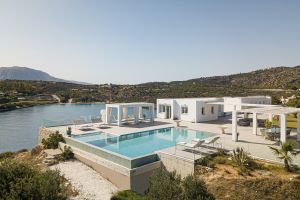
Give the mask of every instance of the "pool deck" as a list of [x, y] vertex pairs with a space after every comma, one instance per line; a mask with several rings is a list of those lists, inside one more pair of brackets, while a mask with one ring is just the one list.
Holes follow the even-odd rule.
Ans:
[[[255, 158], [277, 163], [282, 163], [272, 152], [269, 147], [270, 146], [274, 147], [279, 148], [279, 141], [272, 141], [264, 139], [260, 133], [259, 128], [258, 129], [258, 135], [253, 135], [252, 127], [246, 127], [238, 126], [238, 131], [239, 135], [238, 142], [232, 141], [231, 137], [231, 121], [229, 117], [222, 119], [217, 120], [219, 121], [212, 121], [200, 123], [181, 122], [180, 125], [181, 127], [195, 130], [208, 132], [217, 133], [220, 138], [219, 142], [221, 143], [223, 148], [230, 151], [238, 147], [242, 147], [248, 152]], [[300, 166], [300, 157], [299, 155], [293, 159], [293, 163]], [[296, 130], [292, 130], [291, 135], [288, 139], [292, 139], [296, 140]], [[221, 134], [221, 126], [226, 126], [225, 134]], [[166, 120], [161, 120], [169, 123], [172, 121]], [[298, 146], [298, 150], [300, 150], [300, 143]]]
[[[272, 152], [268, 146], [279, 147], [279, 141], [272, 141], [264, 139], [260, 134], [260, 132], [258, 129], [258, 135], [252, 135], [252, 127], [244, 127], [238, 126], [238, 130], [239, 134], [238, 142], [233, 142], [231, 138], [231, 122], [230, 117], [217, 120], [218, 121], [212, 121], [200, 123], [181, 122], [179, 127], [202, 131], [214, 133], [217, 133], [220, 138], [219, 142], [221, 143], [223, 148], [230, 151], [238, 147], [242, 147], [254, 157], [260, 159], [262, 159], [273, 162], [280, 162]], [[126, 125], [120, 127], [112, 125], [101, 125], [100, 128], [97, 126], [90, 126], [94, 129], [90, 131], [83, 131], [79, 130], [80, 126], [76, 126], [72, 125], [72, 134], [78, 135], [83, 134], [94, 132], [102, 132], [117, 135], [122, 135], [132, 133], [145, 131], [158, 129], [163, 128], [175, 127], [176, 123], [171, 120], [156, 119], [154, 123], [142, 123], [135, 125]], [[183, 157], [187, 159], [196, 160], [202, 156], [200, 155], [189, 152], [185, 150], [179, 150], [174, 147], [158, 151], [163, 153], [168, 154], [179, 157]], [[51, 130], [57, 130], [64, 134], [67, 126], [60, 126], [58, 127], [50, 127]], [[300, 166], [300, 156], [294, 157], [294, 163]], [[226, 126], [225, 134], [221, 134], [220, 126]], [[290, 137], [294, 139], [296, 134], [295, 130], [293, 130]]]
[[[99, 124], [92, 124], [74, 125], [70, 125], [69, 127], [73, 128], [72, 129], [72, 134], [75, 135], [79, 135], [97, 132], [101, 132], [115, 135], [120, 136], [118, 135], [123, 135], [131, 133], [140, 132], [158, 129], [174, 127], [174, 123], [170, 122], [156, 121], [152, 122], [148, 122], [137, 124], [136, 125], [130, 124], [122, 126], [113, 125]], [[59, 131], [61, 133], [65, 133], [67, 129], [68, 126], [56, 126], [47, 128], [55, 131]], [[91, 129], [93, 129], [85, 131], [81, 130], [80, 131], [81, 127], [85, 127]]]

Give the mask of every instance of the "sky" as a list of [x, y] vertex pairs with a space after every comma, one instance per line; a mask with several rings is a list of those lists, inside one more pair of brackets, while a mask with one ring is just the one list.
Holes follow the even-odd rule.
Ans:
[[300, 64], [300, 0], [279, 1], [275, 0], [259, 0], [255, 1], [229, 0], [123, 0], [0, 0], [0, 67], [21, 66], [42, 70], [54, 76], [61, 78], [99, 84], [107, 83], [132, 84], [155, 81], [163, 81], [184, 80], [201, 77], [246, 72], [258, 69], [279, 66], [295, 66]]

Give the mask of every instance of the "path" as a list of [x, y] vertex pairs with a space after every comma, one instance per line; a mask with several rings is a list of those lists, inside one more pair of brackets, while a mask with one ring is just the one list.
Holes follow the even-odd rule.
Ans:
[[80, 200], [84, 199], [93, 200], [110, 200], [112, 194], [118, 191], [117, 187], [112, 184], [112, 183], [105, 179], [98, 173], [91, 168], [76, 160], [74, 161], [63, 162], [56, 165], [49, 167], [52, 169], [58, 169], [61, 173], [63, 175], [69, 180], [74, 188], [79, 192], [78, 196], [71, 198], [73, 200]]

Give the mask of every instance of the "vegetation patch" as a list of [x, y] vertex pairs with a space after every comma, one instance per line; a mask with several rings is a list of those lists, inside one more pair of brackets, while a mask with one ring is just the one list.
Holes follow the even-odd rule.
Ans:
[[51, 135], [46, 139], [44, 139], [43, 138], [42, 143], [45, 149], [54, 149], [58, 148], [59, 142], [65, 142], [65, 141], [62, 135], [57, 131], [57, 132], [53, 134], [49, 134]]
[[65, 145], [62, 153], [60, 156], [60, 158], [62, 161], [66, 161], [69, 160], [74, 159], [74, 154], [71, 148], [72, 147], [66, 146]]
[[121, 191], [115, 194], [111, 199], [112, 200], [146, 200], [146, 197], [140, 195], [130, 190], [124, 190], [126, 191]]
[[25, 163], [21, 163], [8, 159], [0, 163], [0, 199], [4, 199], [25, 200], [29, 199], [34, 200], [62, 200], [67, 199], [68, 195], [66, 185], [66, 180], [60, 175], [58, 171], [47, 170], [45, 171], [41, 171]]

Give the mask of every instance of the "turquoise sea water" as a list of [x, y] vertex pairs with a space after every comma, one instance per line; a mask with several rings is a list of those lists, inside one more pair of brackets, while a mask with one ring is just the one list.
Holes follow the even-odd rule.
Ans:
[[14, 151], [19, 150], [24, 148], [29, 149], [33, 148], [37, 144], [38, 138], [38, 129], [43, 125], [57, 125], [69, 123], [76, 119], [84, 118], [88, 120], [92, 117], [99, 116], [100, 110], [105, 108], [105, 104], [54, 104], [52, 105], [48, 105], [38, 106], [27, 108], [6, 112], [0, 112], [0, 152], [9, 151]]
[[163, 149], [170, 147], [175, 146], [177, 142], [189, 142], [195, 138], [203, 139], [216, 135], [211, 133], [197, 131], [180, 128], [164, 128], [162, 129], [154, 130], [136, 133], [125, 135], [119, 136], [115, 136], [110, 134], [100, 133], [89, 134], [74, 138], [78, 140], [113, 152], [132, 158], [133, 158], [153, 153], [155, 151]]

